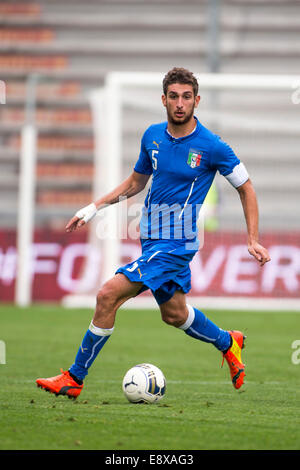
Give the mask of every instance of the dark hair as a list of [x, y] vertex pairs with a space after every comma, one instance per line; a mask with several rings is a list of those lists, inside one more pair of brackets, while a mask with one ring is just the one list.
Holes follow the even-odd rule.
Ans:
[[185, 84], [189, 84], [193, 87], [194, 95], [195, 96], [197, 96], [198, 92], [198, 84], [197, 80], [193, 74], [193, 73], [188, 70], [184, 68], [176, 67], [175, 67], [169, 71], [165, 76], [163, 80], [163, 91], [165, 95], [167, 94], [168, 86], [171, 84], [176, 83]]

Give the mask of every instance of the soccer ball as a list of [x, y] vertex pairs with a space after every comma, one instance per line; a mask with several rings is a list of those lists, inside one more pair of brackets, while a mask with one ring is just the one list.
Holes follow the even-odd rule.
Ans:
[[166, 381], [163, 373], [159, 368], [151, 364], [143, 363], [145, 364], [139, 364], [128, 370], [124, 377], [122, 385], [123, 391], [128, 400], [133, 403], [156, 403], [162, 399], [166, 390]]

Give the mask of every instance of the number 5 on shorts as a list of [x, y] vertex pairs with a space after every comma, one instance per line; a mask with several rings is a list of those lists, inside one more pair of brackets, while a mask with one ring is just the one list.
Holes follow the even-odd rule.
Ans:
[[133, 267], [127, 268], [127, 271], [132, 272], [138, 267], [138, 263], [137, 261], [131, 266]]

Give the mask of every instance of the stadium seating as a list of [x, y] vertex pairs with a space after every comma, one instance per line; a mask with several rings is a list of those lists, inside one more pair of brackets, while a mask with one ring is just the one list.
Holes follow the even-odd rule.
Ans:
[[[0, 225], [15, 226], [16, 212], [20, 131], [23, 122], [27, 79], [31, 73], [38, 73], [40, 77], [37, 89], [38, 161], [37, 223], [43, 223], [55, 210], [65, 218], [91, 197], [93, 146], [92, 120], [87, 91], [102, 84], [106, 73], [113, 70], [148, 71], [165, 71], [175, 65], [183, 65], [198, 73], [210, 71], [207, 42], [208, 1], [154, 0], [150, 2], [135, 0], [104, 0], [84, 2], [78, 0], [52, 1], [40, 0], [11, 2], [3, 0], [0, 5], [0, 60], [1, 78], [6, 84], [6, 105], [0, 105], [0, 173], [6, 182], [0, 191]], [[290, 102], [283, 93], [275, 103], [272, 94], [249, 97], [246, 93], [235, 94], [225, 93], [219, 96], [220, 111], [228, 115], [228, 125], [223, 130], [228, 140], [247, 165], [254, 178], [261, 201], [262, 223], [268, 226], [276, 226], [273, 210], [275, 205], [279, 210], [286, 203], [281, 195], [286, 194], [290, 201], [289, 211], [285, 211], [285, 219], [291, 228], [296, 223], [300, 190], [297, 178], [300, 168], [298, 152], [299, 145], [296, 122], [300, 105], [291, 111]], [[220, 35], [221, 41], [219, 71], [229, 73], [299, 74], [300, 28], [299, 2], [291, 0], [226, 0], [221, 2]], [[295, 123], [277, 135], [259, 132], [259, 119], [266, 118], [266, 108], [272, 121], [275, 115], [279, 116], [278, 127], [294, 111]], [[129, 161], [138, 151], [133, 134], [141, 133], [138, 114], [131, 113], [126, 128], [125, 158]], [[221, 222], [225, 228], [235, 223], [239, 202], [234, 199], [222, 210]], [[246, 107], [248, 116], [257, 116], [257, 130], [247, 127], [247, 120], [243, 112]], [[245, 120], [244, 131], [235, 132], [232, 116], [241, 121]], [[225, 185], [222, 189], [222, 196], [225, 203], [230, 189]], [[63, 181], [67, 188], [63, 195]], [[83, 174], [83, 185], [78, 184]]]

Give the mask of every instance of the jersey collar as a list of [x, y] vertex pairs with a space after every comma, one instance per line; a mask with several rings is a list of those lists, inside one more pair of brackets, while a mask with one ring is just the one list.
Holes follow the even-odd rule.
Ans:
[[197, 117], [195, 115], [194, 118], [196, 122], [196, 123], [195, 127], [191, 133], [183, 137], [175, 138], [177, 137], [172, 136], [168, 130], [168, 123], [166, 123], [165, 132], [168, 138], [174, 142], [174, 141], [178, 142], [185, 141], [196, 136], [199, 133], [200, 129], [200, 123]]

